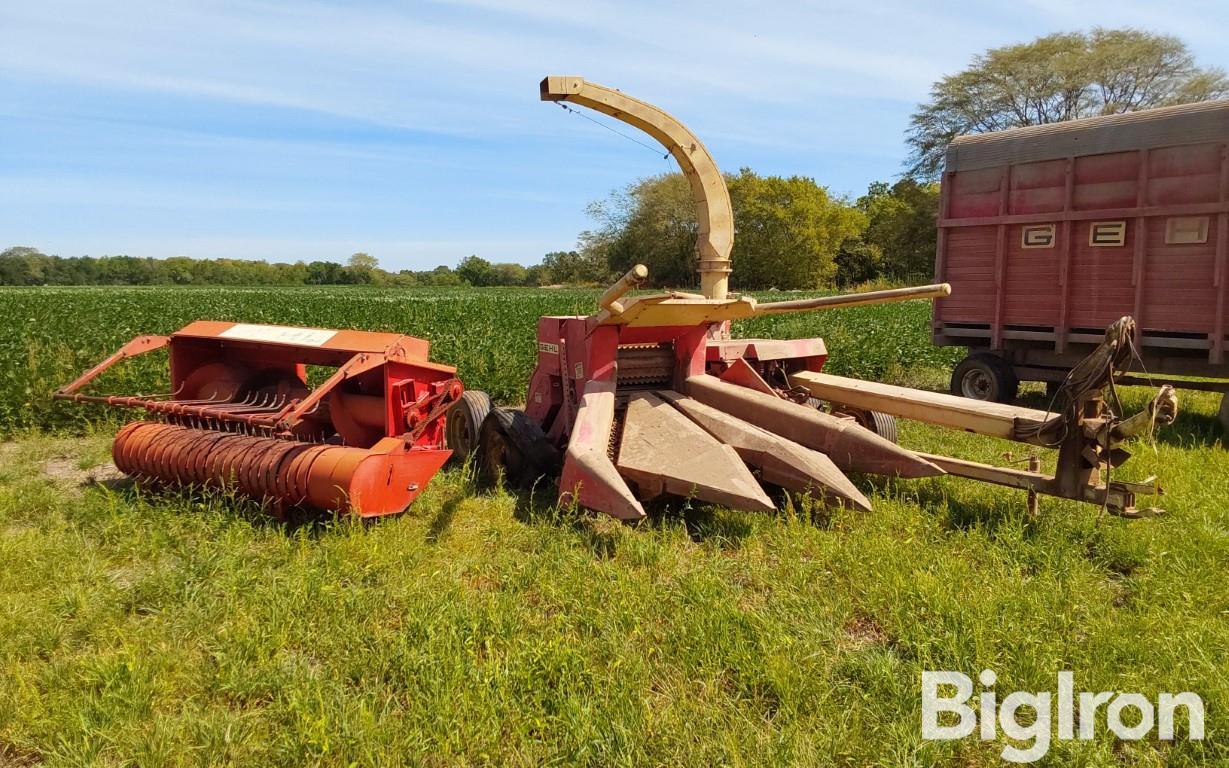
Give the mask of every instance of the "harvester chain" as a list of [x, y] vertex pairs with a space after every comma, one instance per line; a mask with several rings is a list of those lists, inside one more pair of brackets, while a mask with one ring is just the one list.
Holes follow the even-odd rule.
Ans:
[[424, 417], [420, 418], [402, 438], [406, 443], [411, 444], [417, 441], [428, 427], [439, 419], [446, 417], [447, 413], [459, 397], [451, 396], [459, 383], [458, 379], [454, 378], [438, 383], [439, 390], [436, 394], [430, 395], [414, 404], [420, 408], [430, 404], [431, 408]]

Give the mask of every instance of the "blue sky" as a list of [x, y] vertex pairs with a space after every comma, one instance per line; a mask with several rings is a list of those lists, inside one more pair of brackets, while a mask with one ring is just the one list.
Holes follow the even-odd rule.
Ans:
[[1220, 2], [1017, 0], [1013, 2], [601, 2], [532, 0], [439, 2], [178, 2], [174, 0], [0, 0], [0, 248], [21, 243], [65, 256], [114, 254], [344, 261], [352, 251], [370, 251], [387, 268], [427, 268], [475, 253], [491, 260], [536, 263], [546, 251], [573, 247], [588, 203], [639, 177], [668, 169], [662, 157], [537, 99], [538, 80], [546, 74], [578, 74], [672, 110], [702, 137], [723, 169], [809, 175], [839, 194], [860, 194], [869, 182], [900, 173], [908, 115], [934, 81], [989, 47], [1092, 25], [1130, 26], [1182, 36], [1203, 64], [1229, 68], [1229, 7]]

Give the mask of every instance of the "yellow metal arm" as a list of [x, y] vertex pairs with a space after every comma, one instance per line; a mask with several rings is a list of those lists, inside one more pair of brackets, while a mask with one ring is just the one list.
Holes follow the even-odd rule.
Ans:
[[607, 87], [588, 82], [578, 76], [548, 76], [542, 80], [540, 87], [541, 99], [545, 101], [565, 101], [588, 107], [636, 127], [653, 137], [667, 149], [682, 169], [691, 187], [699, 229], [697, 244], [702, 293], [709, 299], [726, 299], [731, 253], [734, 240], [734, 226], [731, 203], [724, 179], [714, 160], [699, 138], [674, 117], [659, 108]]
[[951, 294], [950, 283], [935, 284], [830, 296], [808, 299], [782, 301], [760, 304], [755, 309], [754, 316], [792, 313], [806, 311], [882, 304], [915, 299], [934, 299], [946, 297]]

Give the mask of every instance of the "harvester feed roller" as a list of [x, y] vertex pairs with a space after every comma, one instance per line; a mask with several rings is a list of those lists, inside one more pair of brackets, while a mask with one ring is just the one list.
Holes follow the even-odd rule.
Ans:
[[[452, 367], [429, 362], [427, 341], [397, 334], [198, 321], [168, 336], [140, 336], [56, 394], [56, 398], [142, 410], [148, 418], [122, 427], [113, 444], [113, 458], [120, 471], [143, 480], [171, 485], [224, 488], [267, 502], [276, 515], [295, 505], [373, 517], [404, 511], [451, 455], [445, 441], [445, 417], [464, 393]], [[168, 393], [150, 396], [84, 394], [83, 389], [119, 361], [164, 348], [169, 352], [171, 387]], [[319, 366], [331, 372], [319, 386], [309, 387], [308, 366]]]
[[[733, 215], [723, 177], [703, 143], [678, 120], [650, 104], [576, 76], [549, 76], [540, 83], [541, 99], [588, 107], [641, 129], [660, 142], [677, 161], [690, 185], [698, 227], [696, 253], [701, 293], [670, 292], [628, 296], [650, 276], [644, 265], [636, 265], [601, 295], [591, 316], [540, 317], [537, 333], [537, 364], [519, 421], [502, 408], [492, 412], [481, 433], [497, 438], [479, 455], [521, 486], [559, 470], [560, 503], [576, 503], [626, 521], [645, 517], [643, 502], [667, 493], [747, 510], [772, 510], [773, 502], [759, 483], [805, 492], [867, 512], [872, 504], [844, 472], [865, 473], [909, 479], [949, 474], [1103, 505], [1109, 512], [1133, 517], [1136, 492], [1157, 492], [1156, 483], [1101, 482], [1102, 473], [1125, 460], [1125, 437], [1171, 421], [1177, 407], [1171, 391], [1162, 391], [1147, 415], [1125, 419], [1109, 410], [1102, 395], [1129, 351], [1124, 344], [1131, 334], [1129, 317], [1111, 328], [1103, 345], [1062, 389], [1062, 412], [1055, 414], [826, 375], [822, 372], [828, 353], [822, 339], [735, 339], [730, 322], [747, 318], [946, 297], [951, 287], [943, 284], [767, 303], [729, 293], [730, 255], [734, 241]], [[915, 452], [896, 444], [896, 416], [1060, 450], [1055, 476]], [[539, 457], [561, 455], [561, 468]], [[504, 425], [521, 424], [514, 436]]]

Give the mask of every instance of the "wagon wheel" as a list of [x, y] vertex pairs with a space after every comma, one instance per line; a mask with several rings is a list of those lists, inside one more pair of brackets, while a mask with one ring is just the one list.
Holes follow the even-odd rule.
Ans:
[[1006, 403], [1013, 401], [1018, 394], [1019, 382], [1009, 363], [996, 355], [984, 353], [967, 356], [953, 371], [950, 386], [952, 394], [976, 400]]

